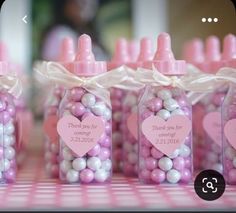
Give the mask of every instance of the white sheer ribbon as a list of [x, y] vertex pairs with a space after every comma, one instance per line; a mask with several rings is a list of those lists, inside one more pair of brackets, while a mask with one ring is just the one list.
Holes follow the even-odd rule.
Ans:
[[236, 69], [228, 67], [224, 67], [219, 69], [216, 73], [217, 74], [206, 74], [204, 73], [194, 66], [189, 64], [187, 67], [188, 67], [188, 75], [190, 76], [194, 74], [198, 76], [202, 76], [199, 79], [200, 82], [205, 84], [206, 82], [210, 82], [208, 86], [210, 87], [212, 86], [213, 87], [213, 91], [208, 91], [207, 89], [207, 85], [201, 85], [203, 90], [206, 88], [206, 90], [202, 92], [190, 91], [187, 95], [188, 98], [193, 105], [195, 104], [203, 98], [210, 92], [212, 92], [217, 89], [225, 85], [229, 85], [231, 83], [236, 83]]
[[124, 89], [133, 89], [138, 86], [134, 84], [129, 84], [130, 79], [127, 75], [126, 68], [122, 66], [118, 68], [95, 76], [89, 77], [80, 77], [74, 74], [69, 71], [63, 66], [58, 63], [54, 62], [42, 62], [41, 64], [37, 64], [34, 68], [36, 75], [37, 80], [44, 82], [46, 78], [50, 82], [67, 87], [65, 88], [81, 87], [85, 88], [85, 89], [103, 100], [107, 105], [111, 106], [109, 93], [108, 89], [112, 87]]
[[16, 98], [17, 98], [21, 95], [22, 91], [22, 85], [21, 81], [18, 77], [13, 74], [14, 75], [4, 75], [0, 76], [0, 88], [1, 90], [5, 90], [6, 91], [12, 95]]

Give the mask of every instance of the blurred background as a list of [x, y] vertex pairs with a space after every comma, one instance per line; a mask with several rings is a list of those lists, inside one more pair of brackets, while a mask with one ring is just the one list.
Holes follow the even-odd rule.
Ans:
[[[7, 45], [10, 53], [11, 60], [19, 64], [26, 73], [32, 74], [32, 65], [34, 61], [39, 59], [48, 60], [56, 60], [61, 39], [65, 36], [71, 36], [76, 41], [79, 35], [86, 33], [92, 36], [93, 44], [93, 50], [98, 60], [109, 60], [114, 50], [115, 41], [120, 37], [137, 40], [145, 36], [152, 38], [155, 45], [157, 36], [161, 32], [165, 31], [171, 34], [172, 40], [172, 45], [176, 58], [181, 58], [181, 51], [184, 43], [189, 40], [195, 37], [199, 37], [203, 39], [210, 35], [215, 35], [222, 39], [226, 34], [231, 33], [236, 34], [236, 14], [232, 1], [228, 0], [150, 0], [146, 1], [140, 0], [20, 0], [6, 0], [1, 9], [0, 20], [0, 40], [4, 41]], [[33, 86], [31, 95], [34, 97], [32, 107], [36, 114], [38, 113], [35, 99], [40, 99], [43, 94], [37, 94]], [[203, 17], [218, 18], [218, 22], [202, 22]], [[24, 16], [27, 23], [23, 22]]]

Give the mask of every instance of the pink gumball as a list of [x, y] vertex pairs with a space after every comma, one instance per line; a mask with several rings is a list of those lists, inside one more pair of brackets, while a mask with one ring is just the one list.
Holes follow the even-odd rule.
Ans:
[[88, 183], [92, 182], [94, 178], [94, 174], [92, 170], [89, 169], [85, 169], [81, 171], [80, 174], [80, 180], [84, 183]]
[[184, 158], [182, 157], [176, 157], [173, 161], [173, 165], [176, 170], [182, 171], [184, 169], [185, 163]]
[[81, 100], [81, 99], [85, 92], [85, 90], [81, 88], [74, 88], [70, 90], [70, 98], [71, 100], [76, 102]]
[[191, 171], [188, 169], [183, 169], [181, 172], [181, 182], [186, 183], [190, 182], [192, 177]]
[[83, 104], [79, 102], [78, 103], [74, 103], [71, 108], [71, 112], [74, 116], [78, 117], [83, 115], [85, 112], [85, 108]]
[[103, 147], [102, 147], [98, 156], [102, 161], [103, 161], [109, 158], [111, 154], [110, 151], [110, 149]]
[[4, 177], [5, 177], [8, 183], [10, 183], [14, 182], [16, 178], [16, 174], [15, 169], [11, 169], [11, 168], [4, 173]]
[[2, 112], [0, 112], [0, 123], [3, 123], [4, 124], [8, 123], [11, 117], [9, 113], [10, 112], [4, 111]]
[[95, 156], [99, 154], [101, 149], [101, 148], [99, 144], [96, 144], [88, 153], [89, 156]]
[[231, 169], [228, 174], [228, 182], [231, 184], [236, 184], [236, 169]]
[[159, 159], [164, 156], [164, 154], [154, 147], [152, 147], [151, 150], [151, 154], [155, 159]]
[[147, 102], [147, 107], [150, 111], [155, 112], [159, 111], [162, 107], [162, 99], [158, 98], [153, 98]]
[[154, 181], [156, 183], [162, 183], [165, 179], [165, 172], [159, 169], [154, 169], [151, 173], [151, 177], [152, 181]]
[[140, 151], [143, 158], [144, 156], [145, 158], [150, 156], [150, 148], [149, 148], [146, 146], [142, 146]]
[[148, 169], [143, 169], [142, 171], [141, 169], [140, 175], [140, 179], [145, 181], [146, 182], [150, 181], [151, 177], [151, 171], [147, 170]]
[[157, 160], [151, 157], [149, 157], [145, 159], [145, 163], [146, 169], [151, 170], [155, 169], [157, 166]]

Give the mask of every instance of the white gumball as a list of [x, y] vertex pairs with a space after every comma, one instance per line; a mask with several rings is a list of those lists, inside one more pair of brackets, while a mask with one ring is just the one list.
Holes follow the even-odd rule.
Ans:
[[70, 183], [74, 183], [79, 181], [79, 172], [73, 169], [71, 169], [67, 172], [66, 176], [66, 180]]
[[178, 150], [180, 149], [176, 149], [174, 152], [167, 156], [172, 159], [178, 157], [180, 151]]
[[235, 151], [232, 147], [228, 146], [225, 150], [225, 155], [229, 160], [233, 160], [236, 155], [236, 149]]
[[176, 183], [180, 180], [181, 176], [180, 172], [174, 169], [172, 169], [168, 171], [167, 174], [166, 178], [168, 182], [175, 184]]
[[191, 154], [191, 150], [190, 149], [187, 145], [183, 144], [182, 144], [179, 150], [179, 155], [182, 157], [187, 157]]
[[60, 169], [63, 173], [67, 173], [72, 167], [72, 165], [70, 161], [64, 160], [62, 161], [61, 161], [60, 165]]
[[171, 116], [176, 115], [185, 115], [184, 111], [183, 111], [180, 109], [175, 109], [175, 110], [171, 112]]
[[107, 121], [111, 119], [112, 115], [111, 110], [108, 108], [107, 107], [104, 111], [103, 116]]
[[73, 160], [74, 157], [73, 157], [72, 153], [68, 147], [64, 147], [62, 151], [62, 155], [64, 159], [70, 161], [68, 160]]
[[82, 104], [86, 107], [90, 107], [89, 108], [95, 105], [96, 101], [96, 99], [94, 95], [89, 93], [85, 93], [87, 94], [84, 94], [81, 100]]
[[97, 157], [90, 157], [87, 161], [87, 167], [94, 171], [98, 170], [99, 169], [100, 169], [102, 164], [100, 159]]
[[16, 142], [15, 136], [14, 135], [10, 135], [12, 136], [9, 136], [10, 144], [10, 146], [13, 146]]
[[102, 102], [97, 102], [94, 106], [93, 105], [91, 109], [94, 114], [98, 116], [102, 116], [103, 115], [105, 110], [106, 110], [106, 105]]
[[112, 163], [110, 159], [106, 159], [108, 160], [102, 161], [101, 169], [104, 169], [106, 171], [110, 171], [112, 168]]
[[0, 171], [5, 171], [9, 170], [10, 166], [10, 161], [6, 159], [2, 159], [1, 161], [0, 159]]
[[15, 149], [10, 146], [9, 146], [5, 148], [4, 153], [5, 158], [7, 158], [9, 160], [13, 159], [15, 156]]
[[171, 99], [172, 95], [171, 91], [166, 89], [163, 89], [161, 90], [157, 93], [158, 97], [162, 99], [162, 100], [166, 100]]
[[172, 99], [169, 99], [165, 100], [163, 104], [165, 108], [169, 111], [173, 111], [177, 109], [179, 107], [178, 102], [174, 99], [170, 98]]
[[95, 180], [98, 182], [103, 182], [107, 179], [108, 175], [106, 171], [104, 169], [100, 169], [96, 171], [94, 175]]
[[173, 165], [173, 163], [171, 159], [167, 157], [162, 157], [158, 162], [158, 164], [159, 168], [163, 170], [163, 171], [167, 171], [171, 169]]
[[163, 119], [163, 120], [167, 120], [170, 116], [171, 115], [169, 111], [164, 109], [162, 109], [158, 111], [157, 115]]
[[114, 112], [113, 115], [113, 121], [118, 122], [120, 122], [122, 118], [122, 113], [120, 112]]
[[73, 160], [72, 165], [73, 169], [77, 171], [80, 171], [86, 168], [86, 160], [83, 158], [77, 158]]
[[50, 149], [52, 152], [53, 153], [58, 154], [59, 152], [59, 145], [55, 143], [51, 143], [50, 148]]
[[137, 153], [133, 152], [130, 152], [128, 155], [128, 162], [131, 164], [136, 164], [138, 160], [138, 156]]
[[6, 147], [10, 146], [12, 142], [12, 137], [8, 135], [3, 135], [3, 146]]
[[217, 163], [213, 165], [212, 168], [214, 170], [218, 171], [220, 173], [224, 172], [223, 171], [223, 165], [219, 163]]
[[14, 133], [15, 129], [14, 125], [10, 120], [4, 127], [4, 134], [10, 135]]

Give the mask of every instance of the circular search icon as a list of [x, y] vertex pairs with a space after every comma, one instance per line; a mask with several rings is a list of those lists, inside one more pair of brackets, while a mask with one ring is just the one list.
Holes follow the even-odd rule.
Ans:
[[201, 198], [208, 201], [212, 201], [217, 199], [222, 196], [225, 190], [225, 181], [223, 176], [218, 172], [214, 170], [205, 170], [201, 172], [200, 172], [195, 179], [194, 184], [194, 188], [197, 195]]

